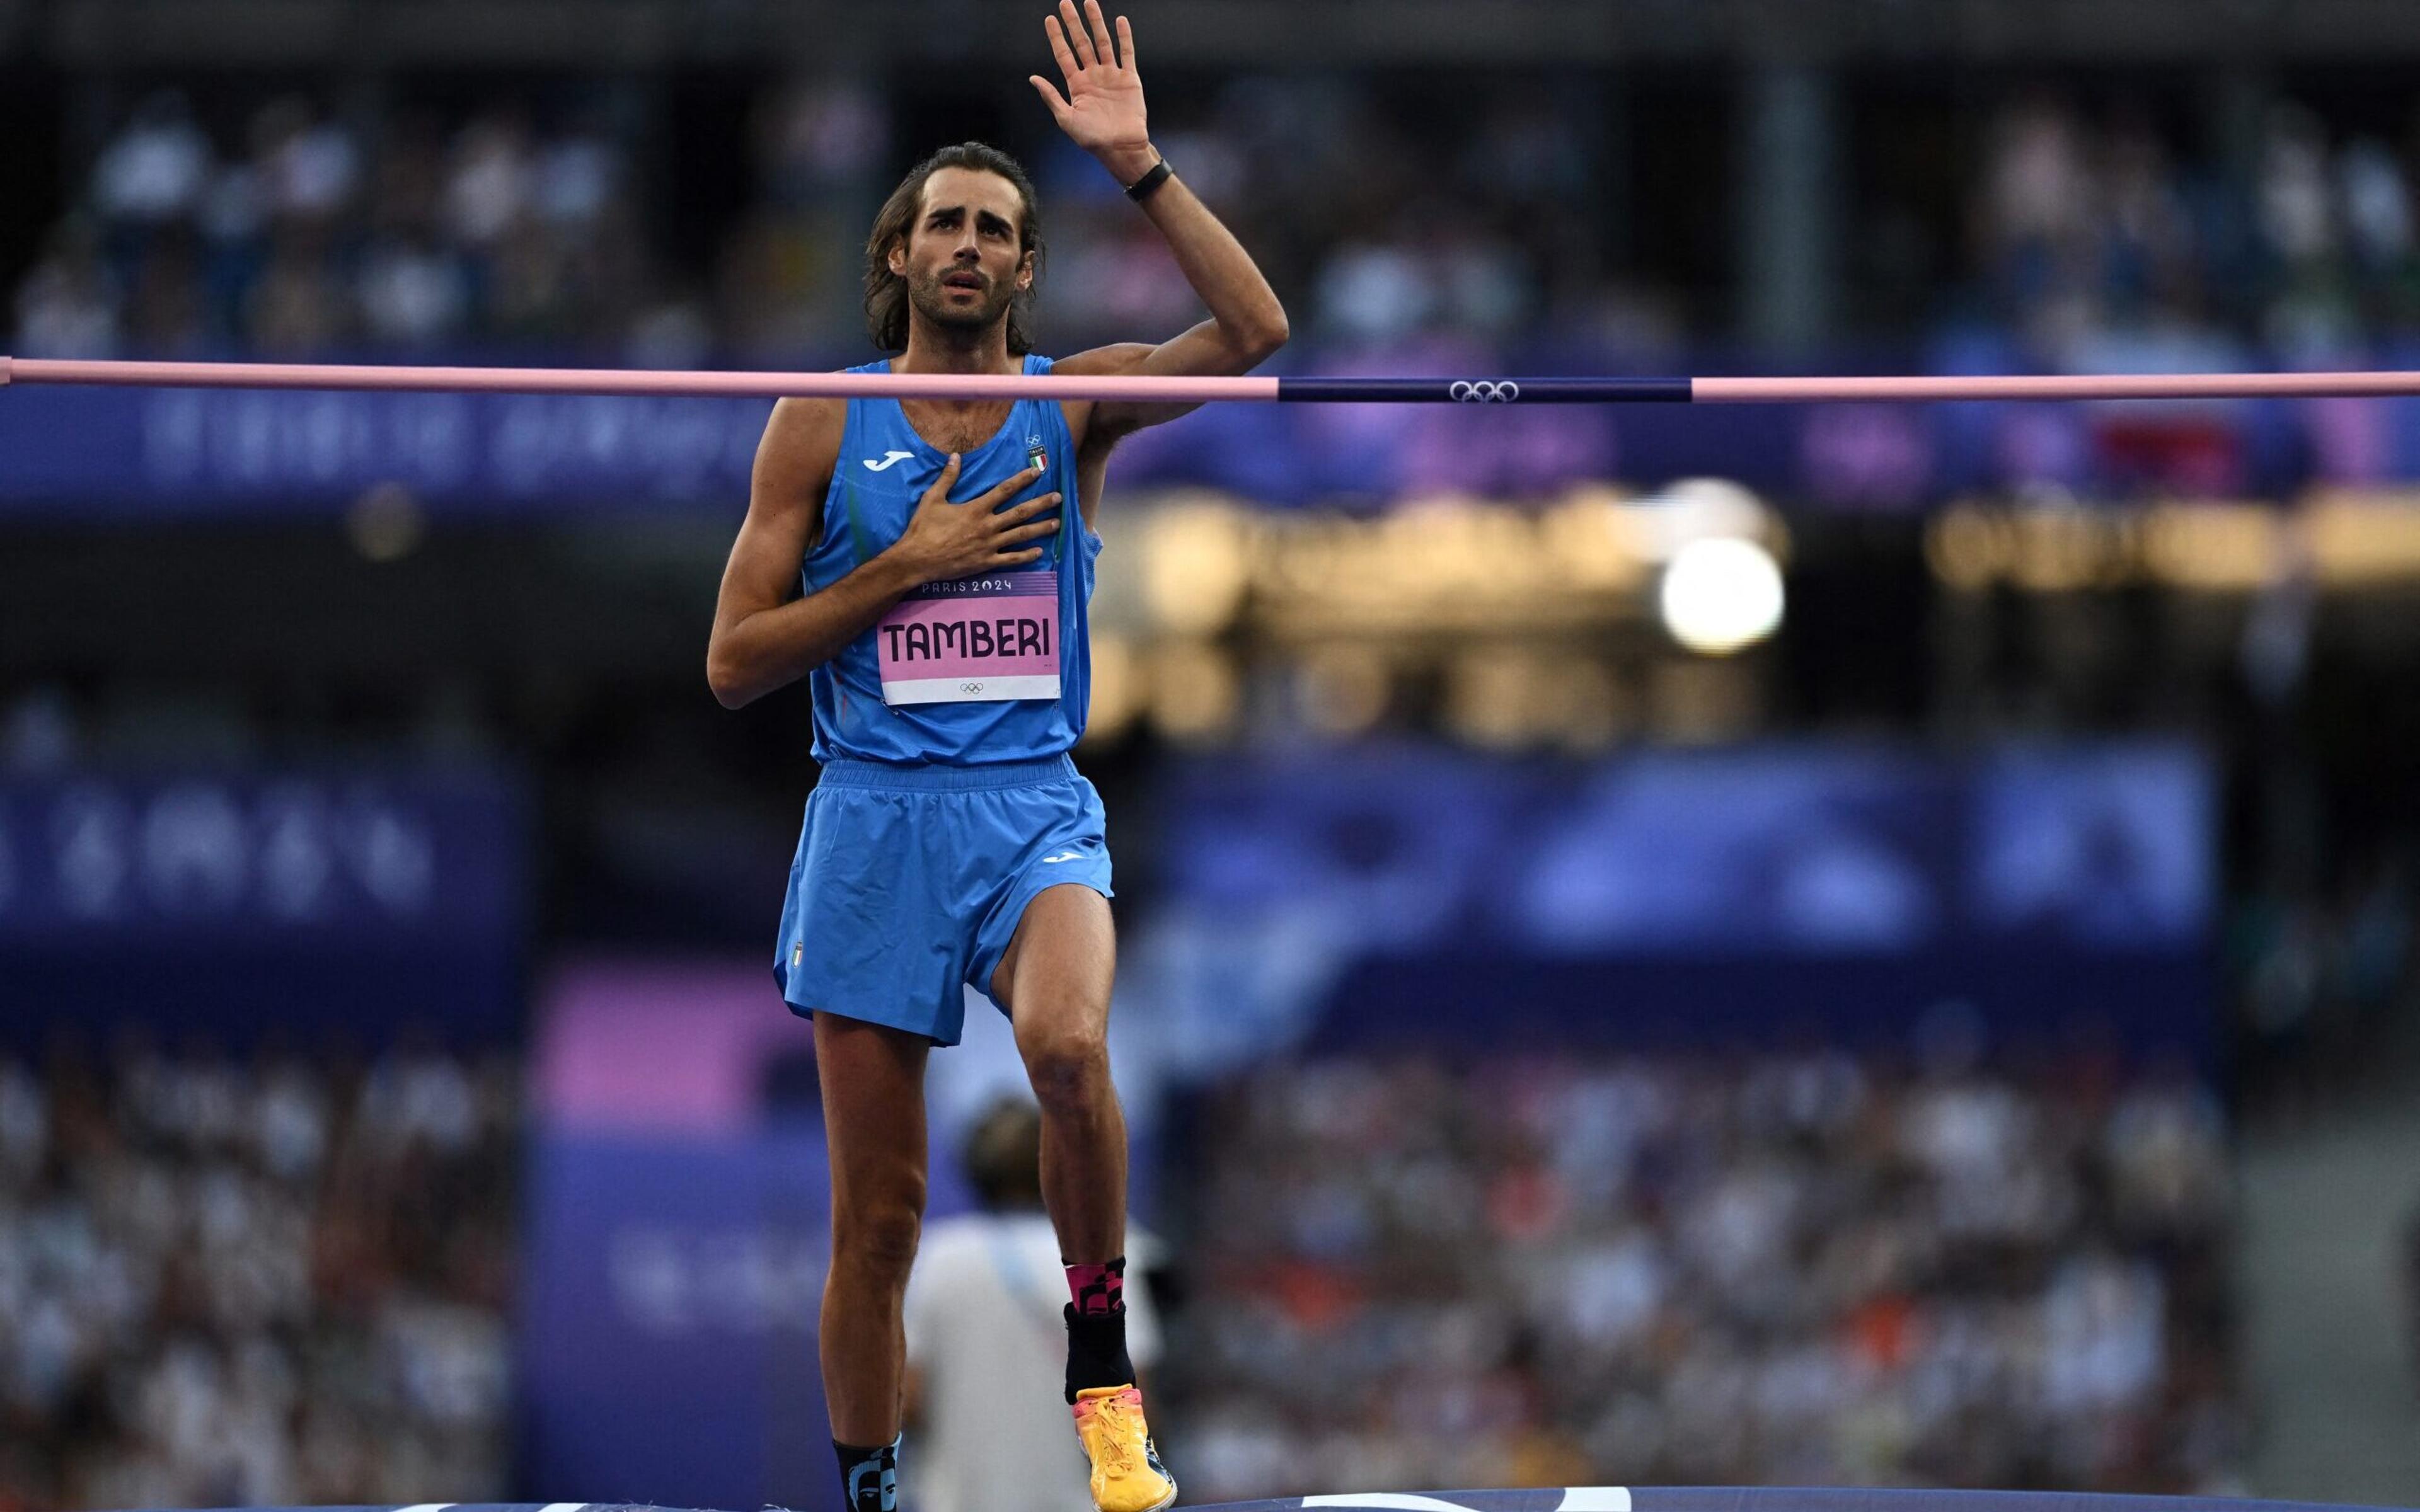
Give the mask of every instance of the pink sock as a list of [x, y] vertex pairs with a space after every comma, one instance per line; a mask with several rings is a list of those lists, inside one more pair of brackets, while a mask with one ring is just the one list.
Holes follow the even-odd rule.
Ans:
[[1071, 1264], [1064, 1267], [1075, 1311], [1078, 1317], [1101, 1317], [1124, 1313], [1123, 1283], [1125, 1261], [1124, 1256], [1103, 1264]]

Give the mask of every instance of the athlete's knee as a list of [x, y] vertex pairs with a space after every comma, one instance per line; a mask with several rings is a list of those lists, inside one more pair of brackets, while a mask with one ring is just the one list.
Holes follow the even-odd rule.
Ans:
[[834, 1254], [884, 1278], [903, 1284], [914, 1261], [921, 1238], [921, 1191], [912, 1200], [901, 1196], [878, 1201], [851, 1203], [835, 1211], [832, 1241]]
[[1109, 1090], [1110, 1080], [1105, 1032], [1086, 1028], [1041, 1030], [1020, 1039], [1020, 1049], [1036, 1099], [1048, 1112], [1077, 1111], [1089, 1106]]

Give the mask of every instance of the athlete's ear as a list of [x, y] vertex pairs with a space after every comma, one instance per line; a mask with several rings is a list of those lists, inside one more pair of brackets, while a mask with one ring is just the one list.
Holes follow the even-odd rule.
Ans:
[[1034, 264], [1034, 255], [1029, 251], [1022, 256], [1016, 276], [1016, 286], [1021, 292], [1031, 289], [1033, 281]]
[[907, 270], [906, 260], [906, 239], [904, 236], [894, 239], [887, 255], [887, 265], [892, 275], [905, 276]]

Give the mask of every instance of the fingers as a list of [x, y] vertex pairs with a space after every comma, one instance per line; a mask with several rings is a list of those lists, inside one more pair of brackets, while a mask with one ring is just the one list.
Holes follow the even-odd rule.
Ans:
[[997, 539], [1002, 546], [1032, 540], [1053, 533], [1062, 527], [1056, 517], [1018, 527], [1001, 533]]
[[1077, 58], [1085, 69], [1095, 67], [1099, 60], [1091, 36], [1088, 32], [1073, 0], [1060, 0], [1059, 17]]
[[939, 499], [946, 501], [950, 488], [954, 485], [960, 471], [961, 459], [959, 454], [952, 453], [948, 457], [941, 471], [923, 496], [927, 500]]
[[990, 565], [997, 567], [1008, 567], [1028, 564], [1040, 559], [1044, 553], [1040, 548], [1005, 552], [996, 555]]
[[1029, 80], [1037, 89], [1055, 119], [1063, 120], [1069, 107], [1057, 89], [1039, 75], [1029, 76]]
[[1137, 62], [1133, 36], [1127, 18], [1123, 15], [1116, 18], [1116, 30], [1120, 65], [1130, 72], [1137, 70]]
[[988, 490], [982, 498], [982, 503], [995, 507], [1030, 486], [1042, 476], [1041, 470], [1029, 467]]
[[1062, 497], [1054, 492], [1025, 501], [1008, 509], [998, 512], [996, 519], [1000, 525], [1013, 525], [1034, 518], [1045, 511], [1054, 509]]
[[1085, 0], [1085, 14], [1089, 26], [1089, 36], [1094, 46], [1098, 61], [1115, 68], [1118, 63], [1117, 54], [1111, 39], [1109, 30], [1098, 0]]
[[1080, 66], [1057, 16], [1051, 15], [1045, 18], [1046, 31], [1056, 61], [1072, 91], [1076, 77], [1081, 70]]

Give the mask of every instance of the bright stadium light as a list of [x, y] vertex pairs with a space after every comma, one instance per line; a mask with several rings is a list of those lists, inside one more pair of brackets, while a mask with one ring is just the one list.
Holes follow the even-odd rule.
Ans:
[[1675, 640], [1689, 650], [1707, 655], [1730, 655], [1770, 637], [1779, 625], [1785, 609], [1782, 573], [1771, 552], [1757, 541], [1736, 537], [1708, 537], [1687, 543], [1673, 556], [1662, 580], [1658, 605], [1664, 624]]
[[1691, 542], [1709, 538], [1759, 537], [1765, 535], [1771, 523], [1771, 514], [1755, 493], [1733, 480], [1713, 477], [1680, 479], [1629, 506], [1629, 517], [1635, 523], [1642, 553], [1652, 562], [1669, 563]]

